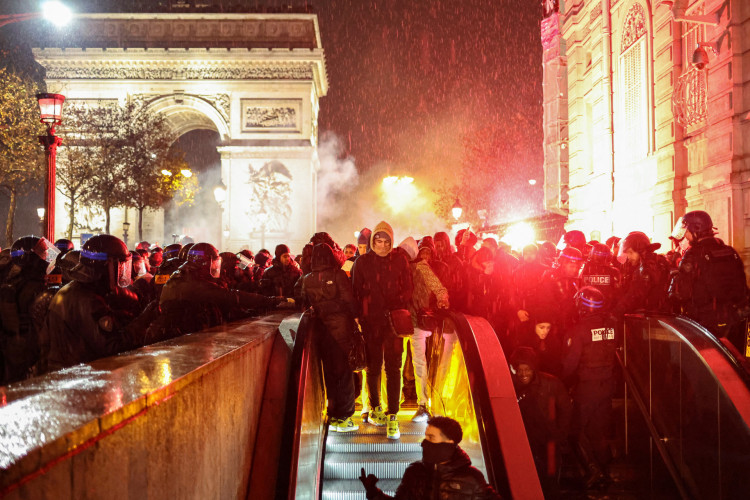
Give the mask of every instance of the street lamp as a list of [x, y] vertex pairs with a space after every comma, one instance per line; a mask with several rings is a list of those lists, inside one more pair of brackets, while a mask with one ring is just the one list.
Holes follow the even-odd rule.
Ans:
[[128, 232], [130, 225], [129, 221], [125, 221], [124, 223], [123, 221], [123, 240], [126, 246], [127, 246], [128, 242]]
[[458, 221], [461, 217], [463, 211], [463, 207], [460, 203], [459, 198], [457, 197], [453, 206], [451, 210], [453, 216], [456, 221]]
[[41, 12], [3, 15], [0, 15], [0, 27], [17, 22], [35, 19], [42, 17], [48, 21], [59, 27], [65, 25], [72, 19], [73, 15], [70, 9], [66, 6], [58, 1], [50, 1], [43, 3]]
[[220, 183], [214, 187], [213, 193], [216, 201], [220, 205], [223, 211], [224, 203], [226, 200], [227, 190], [225, 185], [220, 180]]
[[41, 93], [36, 96], [39, 104], [40, 112], [40, 121], [47, 126], [47, 134], [39, 137], [40, 143], [44, 146], [47, 159], [47, 176], [45, 190], [46, 227], [45, 236], [49, 241], [54, 241], [55, 203], [56, 159], [57, 147], [62, 144], [62, 139], [55, 135], [55, 126], [62, 122], [62, 108], [66, 97], [60, 94]]
[[41, 232], [44, 233], [45, 229], [44, 220], [45, 212], [45, 208], [41, 207], [40, 207], [38, 208], [37, 209], [37, 214], [39, 218], [40, 228], [41, 228]]

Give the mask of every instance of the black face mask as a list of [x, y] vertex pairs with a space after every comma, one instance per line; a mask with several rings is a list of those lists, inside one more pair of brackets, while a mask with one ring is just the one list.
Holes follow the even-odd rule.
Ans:
[[455, 452], [457, 445], [453, 443], [433, 443], [424, 439], [421, 444], [422, 448], [422, 461], [427, 464], [437, 464], [449, 461]]

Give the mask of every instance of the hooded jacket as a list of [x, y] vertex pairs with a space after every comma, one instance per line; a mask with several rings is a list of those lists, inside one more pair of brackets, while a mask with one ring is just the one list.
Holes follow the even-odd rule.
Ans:
[[348, 315], [352, 320], [356, 313], [356, 306], [350, 281], [345, 272], [339, 267], [338, 260], [335, 256], [333, 249], [325, 243], [320, 243], [314, 246], [312, 257], [312, 271], [303, 277], [302, 284], [303, 303], [312, 306], [317, 316], [323, 320], [337, 314]]
[[[407, 259], [402, 253], [391, 251], [384, 256], [379, 256], [371, 248], [368, 252], [357, 259], [352, 269], [352, 283], [355, 297], [357, 301], [359, 317], [374, 324], [383, 325], [387, 324], [386, 312], [395, 309], [407, 309], [411, 299], [413, 289], [412, 276]], [[380, 232], [386, 232], [393, 243], [393, 231], [390, 225], [383, 221], [374, 228], [370, 239], [371, 245], [375, 235]]]
[[379, 490], [370, 500], [384, 500], [393, 498], [399, 500], [418, 500], [436, 498], [447, 500], [488, 500], [501, 498], [485, 480], [481, 472], [471, 465], [470, 457], [458, 446], [452, 457], [448, 462], [434, 465], [427, 464], [421, 461], [414, 462], [407, 467], [402, 480], [397, 489], [394, 497], [388, 496]]

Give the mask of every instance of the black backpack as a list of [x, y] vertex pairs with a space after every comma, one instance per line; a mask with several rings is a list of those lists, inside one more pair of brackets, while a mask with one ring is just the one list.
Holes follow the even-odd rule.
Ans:
[[739, 255], [731, 246], [723, 244], [717, 247], [706, 249], [698, 260], [698, 277], [705, 285], [707, 290], [717, 303], [737, 305], [742, 305], [746, 301], [747, 289], [743, 264]]

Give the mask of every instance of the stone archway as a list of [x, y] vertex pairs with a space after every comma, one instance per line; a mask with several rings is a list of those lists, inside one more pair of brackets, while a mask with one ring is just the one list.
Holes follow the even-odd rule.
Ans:
[[[34, 49], [35, 58], [47, 71], [46, 83], [50, 91], [65, 94], [70, 102], [133, 100], [165, 115], [178, 136], [195, 129], [216, 130], [222, 138], [220, 147], [222, 179], [228, 190], [221, 225], [229, 234], [219, 246], [232, 252], [247, 246], [257, 251], [262, 243], [271, 247], [283, 241], [299, 252], [316, 229], [317, 122], [320, 98], [327, 94], [327, 75], [316, 15], [306, 14], [91, 14], [78, 17], [68, 36], [59, 38], [64, 44], [40, 41], [37, 46], [54, 48]], [[263, 189], [263, 175], [277, 176], [279, 169], [267, 165], [283, 165], [285, 203], [278, 202], [279, 193]], [[274, 207], [284, 207], [285, 217], [270, 213], [267, 203], [274, 199]]]

